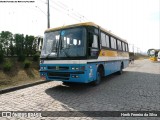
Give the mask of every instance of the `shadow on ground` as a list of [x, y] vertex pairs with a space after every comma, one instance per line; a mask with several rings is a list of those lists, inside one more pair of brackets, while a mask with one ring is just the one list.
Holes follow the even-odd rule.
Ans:
[[159, 101], [157, 96], [160, 96], [160, 79], [159, 81], [160, 75], [156, 74], [143, 73], [137, 72], [124, 71], [124, 73], [123, 74], [119, 76], [114, 74], [107, 77], [102, 81], [100, 85], [94, 87], [90, 85], [86, 84], [76, 84], [72, 86], [59, 85], [52, 88], [47, 89], [45, 92], [54, 99], [62, 103], [62, 105], [66, 110], [70, 108], [80, 111], [120, 111], [131, 110], [129, 111], [138, 110], [160, 110], [160, 101]]

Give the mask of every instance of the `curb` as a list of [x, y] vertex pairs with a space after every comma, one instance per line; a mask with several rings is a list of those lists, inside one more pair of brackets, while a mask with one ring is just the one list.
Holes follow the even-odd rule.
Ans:
[[49, 82], [52, 82], [50, 81], [37, 81], [39, 82], [31, 83], [27, 84], [14, 87], [10, 88], [5, 88], [7, 89], [0, 90], [0, 94], [2, 94], [6, 93], [11, 92], [22, 89], [29, 87], [30, 87], [41, 84]]

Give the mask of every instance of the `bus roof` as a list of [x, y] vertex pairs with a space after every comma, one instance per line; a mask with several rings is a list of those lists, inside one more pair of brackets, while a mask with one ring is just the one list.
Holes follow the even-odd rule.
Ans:
[[127, 41], [119, 37], [107, 30], [96, 24], [92, 22], [83, 22], [85, 23], [81, 23], [69, 25], [58, 27], [54, 28], [50, 28], [45, 31], [46, 32], [54, 31], [63, 29], [75, 27], [84, 26], [92, 26], [98, 28], [99, 28], [103, 31], [109, 34], [114, 37], [116, 37], [116, 38], [121, 40], [125, 42], [127, 42]]
[[86, 23], [81, 23], [69, 25], [59, 27], [47, 29], [45, 32], [48, 32], [62, 29], [75, 27], [84, 26], [93, 26], [98, 28], [98, 25], [97, 25], [92, 22], [84, 22]]

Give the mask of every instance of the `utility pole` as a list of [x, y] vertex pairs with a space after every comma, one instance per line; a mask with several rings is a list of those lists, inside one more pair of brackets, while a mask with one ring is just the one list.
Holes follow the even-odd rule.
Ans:
[[47, 4], [47, 12], [48, 10], [47, 15], [47, 27], [50, 28], [50, 17], [49, 4], [49, 0], [46, 1], [48, 1]]

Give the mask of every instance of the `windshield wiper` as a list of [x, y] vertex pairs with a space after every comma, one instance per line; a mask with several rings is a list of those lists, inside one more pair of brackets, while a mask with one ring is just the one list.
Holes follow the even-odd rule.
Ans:
[[48, 59], [51, 53], [50, 53], [48, 54], [47, 54], [46, 58]]
[[46, 58], [52, 57], [52, 58], [57, 56], [57, 53], [56, 52], [52, 52], [48, 54], [47, 54]]

